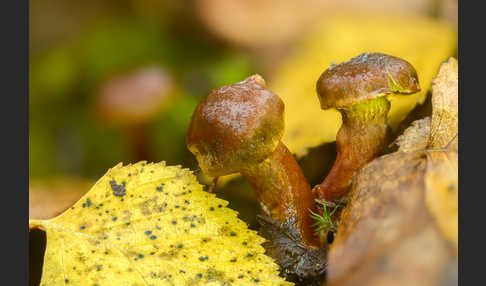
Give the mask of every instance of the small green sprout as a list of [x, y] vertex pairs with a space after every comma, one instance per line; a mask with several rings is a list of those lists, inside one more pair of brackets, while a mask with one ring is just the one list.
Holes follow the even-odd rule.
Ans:
[[[331, 202], [328, 202], [324, 200], [315, 200], [323, 206], [323, 214], [322, 216], [310, 210], [311, 214], [311, 217], [317, 221], [312, 226], [317, 227], [315, 231], [318, 233], [323, 230], [330, 230], [335, 231], [337, 230], [337, 226], [332, 220], [332, 216], [336, 211], [337, 210], [339, 205]], [[333, 208], [329, 213], [327, 206], [332, 206]]]

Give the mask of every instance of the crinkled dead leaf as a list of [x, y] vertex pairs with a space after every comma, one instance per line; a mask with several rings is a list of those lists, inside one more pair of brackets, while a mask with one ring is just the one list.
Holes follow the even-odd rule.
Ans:
[[[432, 119], [427, 118], [416, 121], [396, 141], [400, 148], [397, 152], [382, 156], [369, 163], [356, 174], [348, 200], [348, 204], [342, 213], [338, 228], [338, 233], [329, 251], [327, 274], [329, 285], [442, 285], [457, 284], [457, 194], [458, 190], [457, 169], [457, 149], [444, 149], [457, 139], [457, 107], [457, 89], [452, 82], [457, 79], [457, 61], [451, 59], [442, 64], [438, 75], [434, 80], [432, 99]], [[441, 142], [438, 146], [434, 147], [431, 143]], [[442, 122], [438, 121], [433, 118], [442, 118]]]
[[357, 175], [350, 193], [348, 205], [343, 211], [335, 239], [331, 246], [328, 258], [327, 278], [330, 285], [436, 285], [451, 261], [455, 259], [437, 227], [424, 202], [424, 182], [423, 178], [426, 168], [426, 163], [423, 153], [405, 153], [400, 151], [379, 158], [364, 167]]
[[321, 110], [315, 89], [316, 82], [322, 72], [333, 63], [339, 63], [365, 52], [381, 52], [402, 58], [410, 62], [417, 70], [422, 91], [409, 96], [398, 96], [391, 98], [391, 108], [389, 116], [389, 124], [395, 129], [398, 124], [417, 103], [422, 103], [441, 62], [453, 54], [457, 47], [457, 32], [447, 24], [431, 19], [408, 16], [399, 16], [371, 14], [346, 14], [328, 18], [319, 24], [311, 31], [288, 59], [283, 62], [273, 79], [269, 83], [270, 89], [282, 98], [286, 107], [286, 130], [282, 141], [287, 145], [290, 150], [300, 156], [306, 154], [308, 148], [314, 147], [323, 143], [335, 141], [336, 134], [341, 124], [341, 117], [336, 110]]
[[430, 132], [430, 117], [426, 117], [426, 118], [414, 121], [403, 133], [402, 135], [398, 136], [394, 143], [399, 146], [399, 151], [410, 153], [418, 151], [422, 151], [426, 149], [428, 145], [428, 141]]
[[62, 177], [64, 178], [57, 178], [45, 181], [34, 180], [29, 183], [29, 219], [47, 219], [52, 218], [60, 214], [81, 198], [89, 189], [93, 183], [91, 180]]
[[458, 243], [458, 153], [453, 151], [446, 152], [442, 151], [435, 152], [431, 151], [427, 153], [427, 167], [425, 175], [425, 198], [427, 206], [429, 210], [435, 219], [441, 232], [454, 248], [457, 255]]
[[433, 111], [430, 129], [429, 147], [427, 154], [427, 171], [425, 175], [426, 195], [426, 202], [429, 209], [435, 218], [442, 232], [455, 248], [457, 255], [458, 241], [458, 64], [456, 59], [450, 58], [447, 62], [443, 63], [436, 78], [432, 81], [432, 97]]
[[453, 58], [449, 58], [447, 62], [443, 63], [436, 78], [435, 77], [432, 83], [432, 93], [433, 91], [432, 103], [434, 110], [432, 115], [431, 130], [429, 146], [435, 149], [447, 148], [447, 149], [457, 151], [458, 139], [458, 65], [457, 60]]
[[265, 256], [262, 244], [264, 240], [237, 218], [237, 213], [226, 207], [228, 203], [204, 191], [191, 172], [178, 166], [165, 166], [165, 162], [154, 164], [139, 163], [125, 166], [120, 164], [109, 170], [76, 204], [57, 217], [49, 220], [30, 220], [30, 227], [39, 227], [47, 232], [47, 243], [41, 285], [231, 285], [247, 285], [257, 283], [265, 285], [292, 285], [278, 276], [278, 267], [271, 258]]

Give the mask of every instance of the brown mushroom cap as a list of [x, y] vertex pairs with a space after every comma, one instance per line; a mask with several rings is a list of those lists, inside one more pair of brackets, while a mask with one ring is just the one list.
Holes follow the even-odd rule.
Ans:
[[96, 107], [99, 114], [107, 124], [122, 126], [129, 126], [148, 121], [157, 115], [166, 104], [171, 96], [171, 92], [173, 85], [171, 76], [162, 68], [155, 66], [150, 66], [122, 75], [114, 77], [102, 86], [96, 103]]
[[364, 53], [338, 65], [333, 65], [323, 72], [318, 81], [316, 87], [321, 106], [321, 109], [336, 108], [340, 108], [348, 106], [391, 93], [410, 94], [420, 91], [419, 83], [416, 70], [410, 63], [402, 59], [381, 53]]
[[196, 157], [203, 172], [213, 177], [239, 172], [263, 161], [275, 150], [283, 134], [284, 126], [284, 103], [278, 96], [265, 89], [266, 85], [264, 79], [258, 75], [254, 75], [241, 82], [216, 89], [200, 102], [193, 113], [187, 135], [187, 147]]

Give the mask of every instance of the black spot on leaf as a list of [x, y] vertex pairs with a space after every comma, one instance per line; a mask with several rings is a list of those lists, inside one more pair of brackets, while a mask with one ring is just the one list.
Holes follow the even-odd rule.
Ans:
[[110, 185], [114, 195], [123, 197], [124, 196], [126, 191], [125, 186], [125, 182], [124, 182], [120, 185], [117, 184], [115, 180], [111, 180], [110, 183]]

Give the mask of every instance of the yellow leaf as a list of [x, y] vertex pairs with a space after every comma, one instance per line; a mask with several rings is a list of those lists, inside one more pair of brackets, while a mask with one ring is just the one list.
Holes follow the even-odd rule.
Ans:
[[410, 153], [422, 151], [427, 148], [428, 140], [430, 132], [430, 117], [426, 117], [426, 118], [414, 121], [399, 137], [395, 140], [395, 144], [399, 145], [399, 151], [407, 153]]
[[204, 191], [191, 172], [178, 166], [165, 166], [165, 162], [153, 164], [140, 163], [124, 166], [120, 164], [111, 169], [73, 206], [57, 217], [49, 220], [31, 220], [28, 225], [44, 229], [48, 236], [41, 285], [242, 285], [257, 283], [263, 285], [292, 285], [278, 276], [278, 267], [271, 258], [265, 256], [261, 244], [264, 240], [237, 218], [237, 213], [226, 207], [228, 203]]
[[457, 32], [446, 24], [430, 19], [407, 16], [399, 16], [364, 14], [348, 14], [335, 16], [320, 23], [309, 33], [297, 49], [281, 66], [269, 85], [271, 90], [281, 97], [286, 107], [286, 130], [282, 141], [287, 145], [290, 150], [300, 156], [305, 155], [308, 148], [314, 147], [323, 143], [335, 141], [336, 134], [341, 124], [340, 114], [335, 110], [321, 110], [315, 89], [316, 82], [322, 72], [333, 63], [339, 63], [365, 52], [381, 52], [402, 58], [408, 61], [416, 68], [422, 91], [414, 95], [392, 97], [389, 118], [390, 125], [395, 128], [418, 103], [422, 103], [430, 86], [431, 81], [438, 69], [440, 63], [453, 54], [457, 47]]

